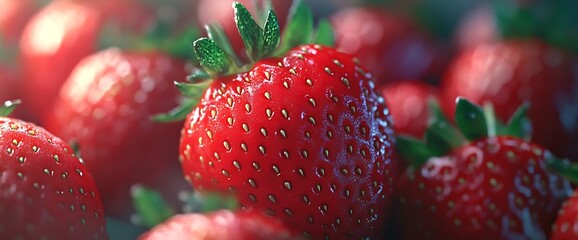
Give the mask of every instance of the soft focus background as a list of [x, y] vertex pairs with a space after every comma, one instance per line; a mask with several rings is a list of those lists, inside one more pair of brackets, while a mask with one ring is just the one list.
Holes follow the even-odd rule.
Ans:
[[[131, 185], [140, 184], [159, 190], [178, 212], [195, 209], [187, 204], [191, 189], [181, 176], [176, 150], [180, 127], [178, 123], [159, 126], [147, 125], [148, 116], [174, 108], [178, 99], [156, 91], [160, 83], [139, 86], [130, 104], [111, 107], [113, 101], [124, 101], [112, 96], [116, 88], [107, 79], [153, 77], [167, 78], [165, 91], [170, 92], [172, 81], [184, 81], [190, 72], [191, 42], [204, 34], [204, 23], [220, 23], [234, 44], [240, 42], [235, 32], [231, 0], [0, 0], [0, 102], [19, 98], [24, 101], [14, 116], [39, 124], [69, 141], [79, 143], [81, 152], [95, 171], [108, 210], [111, 239], [132, 239], [147, 228], [135, 215], [130, 196]], [[391, 108], [397, 131], [421, 137], [427, 120], [424, 99], [445, 91], [444, 78], [461, 78], [468, 73], [456, 73], [452, 63], [463, 53], [480, 46], [508, 39], [535, 39], [557, 48], [572, 60], [576, 51], [577, 29], [574, 25], [576, 17], [564, 9], [576, 9], [577, 2], [564, 1], [554, 4], [547, 1], [415, 0], [307, 0], [317, 20], [328, 18], [335, 27], [337, 47], [360, 57], [363, 63], [375, 76]], [[543, 75], [539, 82], [546, 82], [553, 76], [570, 80], [562, 85], [568, 92], [559, 96], [547, 114], [554, 116], [555, 120], [535, 120], [545, 126], [559, 126], [542, 132], [537, 125], [536, 138], [560, 156], [578, 159], [578, 85], [574, 65], [569, 65], [568, 75]], [[175, 59], [141, 61], [142, 71], [123, 75], [123, 64], [129, 60], [117, 59], [110, 48], [118, 48], [135, 55], [161, 52]], [[271, 0], [283, 25], [291, 0]], [[168, 166], [153, 166], [146, 164], [145, 158], [167, 158]], [[113, 121], [104, 113], [112, 108], [125, 113]], [[166, 144], [153, 145], [146, 138], [154, 133]], [[100, 104], [98, 108], [88, 109], [76, 98]], [[504, 96], [495, 81], [484, 87]], [[512, 74], [497, 66], [490, 66], [492, 74]], [[126, 183], [124, 177], [136, 172], [143, 173]], [[100, 74], [98, 83], [89, 83], [96, 73]], [[561, 61], [562, 57], [550, 55], [550, 61]], [[546, 102], [554, 98], [552, 94], [539, 101]], [[109, 161], [118, 165], [96, 166]], [[532, 95], [518, 92], [519, 99]], [[481, 83], [473, 82], [473, 88], [482, 88]], [[253, 0], [239, 0], [249, 6]], [[155, 181], [141, 180], [155, 175]], [[84, 85], [96, 84], [93, 90]], [[172, 64], [179, 65], [176, 69], [168, 68]], [[166, 169], [161, 175], [157, 169]], [[508, 109], [503, 116], [510, 116]], [[126, 169], [119, 172], [110, 169]], [[531, 46], [527, 52], [536, 50]]]

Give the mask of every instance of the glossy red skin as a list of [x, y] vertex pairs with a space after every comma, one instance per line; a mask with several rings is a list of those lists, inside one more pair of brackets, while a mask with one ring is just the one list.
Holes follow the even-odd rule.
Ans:
[[130, 31], [140, 31], [151, 21], [154, 15], [150, 11], [134, 1], [127, 0], [123, 1], [82, 1], [54, 0], [35, 15], [26, 26], [20, 42], [21, 50], [21, 63], [25, 74], [24, 78], [27, 88], [25, 92], [24, 105], [30, 109], [35, 118], [42, 119], [49, 111], [62, 85], [78, 62], [83, 58], [96, 51], [98, 42], [105, 25], [110, 24], [117, 24]]
[[178, 159], [178, 147], [179, 135], [182, 122], [168, 124], [153, 122], [150, 118], [155, 114], [167, 112], [178, 105], [178, 92], [172, 81], [186, 78], [185, 63], [162, 54], [154, 53], [131, 53], [113, 49], [109, 49], [94, 54], [81, 61], [64, 85], [50, 116], [45, 120], [48, 129], [68, 141], [76, 141], [80, 146], [82, 155], [94, 176], [102, 196], [107, 215], [124, 218], [134, 212], [130, 195], [130, 187], [137, 183], [159, 190], [166, 197], [172, 197], [176, 199], [178, 190], [190, 188], [182, 176]]
[[44, 237], [48, 239], [108, 239], [105, 227], [105, 218], [101, 199], [93, 178], [84, 164], [75, 156], [71, 147], [63, 141], [42, 128], [30, 123], [15, 119], [0, 117], [0, 174], [0, 234], [3, 239], [40, 239]]
[[410, 79], [417, 80], [439, 75], [442, 70], [442, 61], [440, 52], [426, 34], [419, 29], [410, 20], [395, 14], [381, 10], [366, 8], [345, 8], [332, 15], [330, 19], [334, 28], [336, 38], [335, 47], [342, 51], [355, 55], [375, 76], [376, 82], [379, 86], [389, 82]]
[[437, 95], [438, 89], [434, 86], [426, 83], [415, 81], [403, 81], [385, 85], [381, 90], [383, 96], [388, 104], [393, 121], [394, 129], [397, 134], [403, 134], [419, 138], [423, 138], [428, 122], [429, 118], [428, 101], [431, 99], [437, 99]]
[[576, 70], [578, 65], [574, 58], [561, 51], [547, 46], [537, 41], [512, 41], [485, 45], [480, 45], [475, 48], [465, 51], [456, 59], [442, 83], [441, 103], [448, 116], [452, 116], [455, 108], [455, 97], [460, 96], [464, 97], [477, 104], [492, 103], [499, 118], [505, 122], [524, 101], [530, 101], [530, 108], [528, 114], [533, 126], [533, 141], [544, 146], [560, 157], [568, 157], [578, 161], [578, 99], [578, 78]]
[[[403, 239], [445, 239], [448, 235], [454, 239], [536, 239], [530, 237], [548, 236], [558, 210], [564, 200], [571, 192], [571, 185], [567, 180], [546, 171], [545, 156], [549, 154], [543, 147], [512, 137], [491, 137], [476, 141], [453, 151], [450, 155], [431, 159], [420, 168], [408, 168], [406, 172], [400, 179], [399, 186], [403, 227]], [[530, 227], [523, 229], [523, 211], [532, 215]]]
[[[382, 97], [378, 94], [370, 77], [361, 67], [353, 62], [353, 57], [330, 48], [312, 45], [305, 45], [288, 52], [284, 58], [261, 60], [247, 73], [217, 79], [206, 92], [199, 105], [188, 116], [182, 131], [180, 150], [180, 156], [186, 177], [198, 191], [234, 191], [243, 208], [263, 210], [302, 232], [307, 232], [313, 239], [340, 238], [382, 237], [381, 231], [388, 212], [396, 177], [392, 157], [393, 130], [387, 108]], [[349, 87], [341, 81], [344, 76], [349, 80]], [[307, 85], [307, 79], [311, 79], [311, 85]], [[243, 129], [246, 122], [248, 131]], [[349, 144], [352, 152], [347, 151]], [[250, 107], [247, 113], [246, 104]]]
[[575, 190], [573, 194], [563, 205], [559, 212], [555, 223], [552, 227], [552, 233], [549, 239], [554, 240], [569, 240], [578, 239], [578, 192]]
[[7, 43], [12, 45], [18, 43], [18, 40], [25, 25], [29, 19], [39, 7], [35, 0], [0, 0], [0, 37], [3, 44]]
[[191, 239], [200, 240], [217, 240], [221, 239], [236, 240], [269, 240], [293, 240], [302, 239], [298, 234], [292, 231], [285, 226], [278, 220], [253, 211], [244, 211], [234, 212], [227, 210], [221, 210], [204, 214], [193, 213], [176, 215], [163, 223], [155, 227], [139, 237], [138, 240], [162, 240], [166, 239], [181, 240], [187, 240]]
[[[245, 50], [244, 44], [236, 26], [234, 19], [234, 10], [232, 6], [233, 2], [238, 2], [242, 4], [258, 19], [257, 11], [255, 9], [255, 2], [264, 2], [261, 0], [199, 0], [197, 8], [197, 15], [198, 21], [204, 28], [204, 24], [212, 24], [219, 23], [228, 37], [234, 50], [239, 57], [246, 59], [247, 58], [244, 48]], [[282, 30], [286, 21], [289, 10], [293, 1], [289, 0], [271, 0], [272, 4]]]

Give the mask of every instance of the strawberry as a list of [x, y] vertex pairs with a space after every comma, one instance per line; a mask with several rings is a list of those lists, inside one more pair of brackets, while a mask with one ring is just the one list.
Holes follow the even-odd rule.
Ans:
[[415, 81], [403, 81], [394, 83], [387, 84], [380, 90], [390, 108], [390, 113], [394, 122], [394, 129], [397, 134], [405, 134], [416, 137], [421, 137], [424, 135], [428, 122], [429, 116], [428, 105], [428, 101], [433, 98], [437, 98], [437, 89], [436, 87], [426, 83]]
[[143, 32], [156, 22], [154, 11], [136, 0], [122, 0], [82, 1], [56, 0], [51, 2], [35, 15], [26, 26], [20, 44], [22, 51], [21, 62], [24, 69], [24, 85], [29, 86], [35, 86], [27, 89], [24, 103], [31, 111], [35, 118], [41, 119], [47, 114], [58, 94], [60, 88], [78, 62], [85, 57], [97, 51], [99, 47], [109, 47], [109, 39], [116, 37], [122, 33], [128, 32], [137, 34]]
[[409, 79], [424, 79], [428, 77], [436, 77], [441, 72], [442, 64], [441, 54], [431, 39], [408, 19], [402, 16], [376, 8], [345, 8], [331, 15], [331, 21], [336, 33], [336, 47], [345, 52], [355, 55], [374, 74], [378, 85], [394, 81]]
[[[312, 43], [331, 44], [331, 30], [327, 22], [319, 25], [314, 39], [312, 17], [308, 8], [300, 1], [296, 1], [282, 37], [273, 11], [269, 12], [265, 26], [261, 28], [242, 4], [234, 4], [238, 27], [251, 59], [255, 61], [239, 67], [222, 40], [214, 37], [197, 39], [193, 44], [201, 69], [190, 77], [199, 82], [177, 84], [187, 96], [202, 96], [185, 120], [180, 142], [180, 158], [186, 178], [199, 192], [233, 192], [243, 209], [260, 211], [277, 218], [312, 239], [333, 238], [383, 238], [382, 228], [388, 215], [395, 179], [394, 162], [392, 158], [393, 131], [388, 109], [382, 96], [377, 92], [371, 75], [348, 54], [342, 53], [330, 47]], [[209, 77], [213, 81], [202, 81], [202, 76]]]
[[111, 48], [93, 54], [81, 61], [66, 81], [50, 115], [45, 120], [46, 128], [68, 141], [73, 141], [80, 145], [86, 164], [93, 174], [102, 196], [108, 215], [126, 219], [133, 210], [130, 199], [130, 187], [138, 183], [153, 188], [158, 188], [163, 193], [176, 199], [178, 190], [187, 185], [180, 173], [180, 167], [177, 160], [179, 133], [182, 123], [164, 124], [154, 122], [149, 118], [154, 114], [170, 110], [179, 104], [176, 96], [179, 92], [172, 85], [173, 81], [186, 78], [185, 62], [164, 53], [160, 50], [152, 51], [122, 50]]
[[[234, 1], [232, 0], [200, 0], [196, 9], [198, 21], [201, 24], [208, 24], [221, 26], [223, 31], [230, 40], [231, 46], [237, 55], [242, 58], [246, 58], [243, 42], [236, 27], [234, 19], [234, 13], [230, 8]], [[248, 10], [253, 13], [261, 12], [258, 8], [273, 8], [278, 15], [279, 23], [282, 28], [284, 26], [292, 1], [286, 0], [238, 0], [236, 1], [248, 7]], [[263, 21], [265, 16], [261, 16]], [[272, 4], [269, 6], [264, 4]]]
[[16, 44], [26, 23], [39, 7], [39, 5], [36, 0], [0, 0], [0, 39], [5, 43], [11, 44]]
[[578, 161], [578, 115], [574, 106], [578, 105], [578, 77], [575, 70], [578, 65], [574, 57], [562, 50], [547, 45], [539, 41], [517, 40], [510, 40], [497, 43], [481, 45], [463, 52], [458, 56], [442, 82], [442, 92], [440, 98], [446, 112], [452, 112], [455, 97], [462, 96], [474, 102], [481, 104], [488, 102], [493, 104], [500, 119], [505, 120], [507, 116], [513, 113], [518, 105], [525, 101], [530, 101], [530, 106], [528, 114], [534, 126], [533, 137], [535, 142], [545, 146], [558, 156], [569, 157]]
[[500, 35], [497, 28], [492, 8], [488, 5], [483, 5], [475, 8], [465, 15], [457, 27], [454, 39], [456, 46], [462, 49], [466, 49], [474, 47], [481, 44], [495, 43], [495, 42], [499, 41]]
[[450, 235], [453, 239], [545, 239], [549, 234], [556, 212], [571, 191], [570, 182], [546, 170], [546, 161], [554, 157], [548, 150], [537, 144], [527, 141], [528, 120], [524, 116], [527, 106], [519, 109], [506, 126], [496, 118], [491, 108], [483, 109], [462, 98], [457, 98], [455, 120], [459, 129], [454, 128], [442, 115], [438, 107], [434, 108], [435, 116], [427, 130], [424, 143], [415, 139], [400, 137], [396, 138], [398, 150], [403, 157], [410, 160], [411, 165], [401, 177], [398, 185], [400, 206], [400, 219], [402, 223], [402, 239], [443, 239]]
[[233, 212], [229, 210], [221, 210], [204, 214], [195, 213], [183, 214], [174, 216], [165, 222], [152, 229], [138, 238], [140, 240], [157, 240], [166, 239], [183, 240], [188, 239], [209, 240], [218, 239], [241, 240], [266, 240], [301, 239], [298, 234], [293, 232], [276, 219], [270, 217], [254, 211], [241, 211]]
[[552, 227], [552, 233], [549, 239], [554, 240], [570, 240], [578, 238], [578, 232], [576, 227], [578, 223], [577, 221], [578, 217], [578, 190], [575, 190], [571, 197], [565, 202], [559, 212], [559, 214], [554, 225]]
[[[75, 156], [73, 149], [67, 144], [44, 129], [31, 123], [12, 118], [0, 117], [0, 184], [0, 233], [3, 239], [108, 239], [105, 229], [105, 218], [101, 200], [93, 178], [81, 159]], [[4, 115], [10, 111], [7, 104], [0, 109], [0, 115]]]

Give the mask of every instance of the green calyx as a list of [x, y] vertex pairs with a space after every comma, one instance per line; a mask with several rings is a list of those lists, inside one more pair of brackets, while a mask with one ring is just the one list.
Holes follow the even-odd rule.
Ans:
[[526, 1], [498, 0], [492, 0], [496, 25], [502, 38], [509, 39], [527, 39], [536, 38], [555, 46], [569, 50], [575, 53], [578, 52], [578, 29], [574, 26], [578, 19], [578, 15], [575, 14], [575, 10], [578, 6], [578, 2], [571, 0], [561, 0], [557, 1], [543, 0]]
[[21, 104], [21, 101], [19, 100], [14, 100], [10, 101], [5, 101], [1, 107], [0, 105], [0, 117], [6, 117], [12, 113], [15, 109], [17, 106]]
[[178, 107], [167, 113], [157, 115], [153, 117], [154, 120], [164, 122], [181, 121], [198, 104], [199, 99], [210, 84], [210, 80], [220, 77], [248, 71], [252, 68], [255, 63], [262, 59], [282, 56], [292, 48], [304, 44], [314, 43], [329, 46], [334, 45], [334, 34], [330, 23], [326, 20], [320, 20], [315, 30], [312, 10], [301, 0], [294, 0], [293, 4], [290, 9], [286, 26], [282, 32], [276, 14], [271, 8], [270, 0], [266, 0], [262, 6], [257, 5], [261, 11], [258, 15], [261, 21], [255, 19], [250, 13], [245, 6], [237, 2], [232, 3], [234, 11], [237, 28], [245, 46], [245, 52], [248, 58], [248, 63], [238, 56], [229, 39], [219, 25], [205, 25], [208, 37], [199, 38], [193, 42], [193, 50], [195, 54], [194, 62], [199, 68], [195, 69], [188, 78], [186, 83], [176, 83], [185, 98]]
[[512, 116], [507, 124], [502, 123], [496, 116], [491, 105], [487, 105], [483, 108], [461, 97], [456, 99], [455, 126], [452, 125], [443, 114], [438, 104], [434, 101], [430, 102], [430, 119], [423, 141], [406, 136], [397, 136], [396, 148], [400, 155], [413, 166], [420, 166], [432, 157], [441, 156], [445, 155], [456, 149], [476, 140], [496, 136], [511, 136], [520, 138], [529, 141], [531, 128], [529, 120], [525, 117], [528, 108], [528, 104], [523, 104], [519, 108]]
[[[329, 45], [333, 44], [333, 32], [329, 22], [321, 20], [316, 31], [314, 27], [314, 21], [312, 11], [302, 0], [295, 0], [290, 10], [287, 24], [283, 32], [281, 32], [277, 16], [274, 11], [270, 10], [270, 2], [266, 1], [265, 7], [261, 7], [267, 12], [258, 15], [264, 16], [264, 21], [257, 21], [250, 13], [245, 6], [237, 2], [233, 3], [237, 28], [245, 46], [245, 50], [250, 62], [244, 62], [240, 60], [227, 37], [219, 26], [213, 25], [207, 25], [208, 37], [200, 38], [193, 42], [193, 48], [197, 57], [197, 61], [205, 73], [196, 72], [193, 79], [202, 79], [197, 76], [208, 76], [212, 78], [229, 75], [249, 70], [257, 61], [265, 58], [282, 56], [290, 49], [301, 44], [314, 43]], [[259, 22], [264, 22], [260, 26]]]

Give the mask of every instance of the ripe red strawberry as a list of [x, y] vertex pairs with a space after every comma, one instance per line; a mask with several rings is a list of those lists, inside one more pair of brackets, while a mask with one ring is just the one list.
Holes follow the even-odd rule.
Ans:
[[[234, 12], [231, 8], [232, 2], [238, 2], [246, 6], [251, 13], [255, 13], [259, 12], [257, 7], [261, 7], [265, 2], [265, 0], [199, 0], [197, 8], [197, 16], [199, 24], [217, 24], [221, 26], [225, 34], [229, 37], [232, 47], [236, 54], [243, 58], [247, 57], [245, 51], [243, 42], [236, 27], [234, 19]], [[272, 7], [278, 15], [279, 24], [283, 29], [292, 1], [290, 0], [266, 0], [271, 2]], [[260, 19], [264, 21], [266, 19]]]
[[500, 43], [481, 45], [463, 52], [455, 61], [443, 80], [442, 85], [441, 101], [446, 112], [452, 112], [455, 97], [462, 96], [480, 104], [488, 102], [493, 104], [500, 119], [504, 120], [515, 111], [516, 107], [525, 101], [529, 101], [530, 105], [528, 115], [535, 129], [533, 131], [533, 140], [537, 143], [545, 146], [558, 156], [569, 157], [578, 161], [578, 112], [574, 110], [578, 103], [578, 76], [575, 70], [578, 66], [575, 58], [563, 51], [537, 41], [511, 40]]
[[426, 83], [415, 81], [403, 81], [394, 83], [387, 84], [382, 88], [381, 92], [390, 107], [390, 113], [394, 122], [394, 129], [397, 134], [404, 134], [420, 138], [424, 135], [428, 122], [429, 117], [428, 104], [429, 100], [437, 97], [437, 88], [434, 86]]
[[119, 217], [127, 217], [133, 210], [130, 198], [130, 187], [138, 183], [151, 188], [158, 189], [166, 196], [176, 198], [176, 192], [186, 185], [180, 170], [178, 159], [178, 144], [180, 127], [182, 123], [164, 124], [151, 121], [150, 117], [154, 114], [167, 111], [178, 105], [177, 91], [173, 86], [173, 81], [186, 78], [185, 63], [166, 54], [158, 52], [123, 51], [116, 49], [108, 49], [94, 54], [82, 60], [65, 83], [55, 105], [46, 121], [46, 128], [66, 140], [76, 142], [80, 145], [83, 157], [94, 176], [101, 193], [108, 215]]
[[378, 85], [394, 81], [410, 79], [422, 79], [439, 75], [443, 64], [440, 53], [430, 38], [408, 19], [396, 14], [373, 8], [344, 8], [330, 17], [336, 33], [336, 47], [342, 51], [355, 55], [374, 74]]
[[497, 28], [493, 9], [488, 5], [483, 5], [477, 7], [465, 15], [464, 19], [461, 21], [456, 30], [455, 43], [460, 49], [466, 49], [474, 47], [481, 44], [493, 43], [499, 41], [500, 37], [499, 31]]
[[[231, 57], [221, 49], [219, 39], [200, 38], [193, 44], [202, 67], [214, 80], [190, 86], [183, 83], [182, 88], [190, 88], [185, 93], [191, 93], [201, 84], [209, 86], [198, 104], [187, 117], [181, 136], [180, 156], [186, 177], [198, 191], [233, 192], [244, 209], [253, 209], [266, 212], [313, 239], [332, 238], [383, 238], [382, 228], [387, 217], [395, 178], [394, 164], [392, 158], [393, 131], [389, 114], [383, 98], [376, 90], [370, 74], [354, 61], [354, 57], [329, 47], [313, 44], [301, 44], [311, 41], [313, 23], [309, 21], [306, 6], [297, 0], [294, 13], [285, 29], [281, 46], [276, 50], [280, 38], [275, 16], [271, 11], [264, 29], [255, 23], [246, 9], [240, 4], [235, 5], [237, 24], [252, 59], [262, 59], [255, 63], [240, 67], [235, 66]], [[317, 30], [317, 39], [330, 39], [319, 33], [328, 29]], [[306, 30], [296, 35], [296, 29]]]
[[[12, 118], [0, 117], [0, 234], [3, 239], [108, 239], [105, 229], [105, 221], [104, 212], [98, 191], [91, 175], [81, 159], [75, 156], [73, 149], [60, 139], [43, 129], [33, 124]], [[4, 115], [8, 109], [4, 107], [0, 107], [0, 115]]]
[[[143, 31], [150, 24], [154, 17], [153, 11], [146, 9], [143, 5], [132, 0], [114, 1], [82, 1], [54, 0], [35, 15], [27, 25], [23, 33], [20, 43], [22, 49], [21, 61], [25, 74], [24, 78], [26, 86], [32, 86], [25, 91], [24, 104], [38, 119], [42, 118], [49, 110], [58, 94], [60, 88], [78, 62], [83, 58], [96, 51], [100, 40], [107, 38], [103, 32], [109, 28], [116, 27], [136, 32]], [[113, 31], [110, 35], [119, 34]]]
[[39, 7], [39, 4], [34, 0], [0, 0], [0, 40], [5, 44], [16, 44], [18, 40], [25, 25], [29, 19]]
[[552, 233], [549, 239], [554, 240], [572, 240], [578, 238], [578, 192], [576, 189], [573, 194], [563, 205], [559, 212], [559, 214], [554, 225], [552, 227]]
[[138, 240], [161, 240], [165, 239], [184, 240], [188, 239], [205, 240], [227, 239], [232, 240], [292, 240], [301, 239], [299, 235], [289, 229], [278, 220], [253, 211], [244, 211], [234, 212], [227, 210], [220, 210], [214, 212], [203, 214], [196, 213], [182, 214], [174, 216], [160, 225], [155, 227], [139, 237]]
[[400, 219], [403, 225], [402, 239], [442, 239], [449, 236], [455, 239], [544, 239], [548, 236], [558, 208], [571, 191], [570, 182], [546, 170], [547, 159], [553, 158], [552, 154], [541, 146], [524, 140], [527, 136], [524, 132], [528, 123], [524, 116], [525, 109], [521, 108], [512, 118], [506, 126], [492, 116], [492, 111], [484, 110], [461, 98], [457, 100], [456, 121], [459, 130], [451, 126], [439, 112], [428, 129], [425, 137], [426, 143], [399, 137], [397, 140], [399, 151], [406, 159], [413, 160], [412, 164], [401, 177], [398, 188], [400, 203]]

